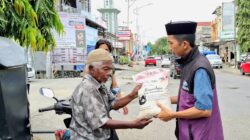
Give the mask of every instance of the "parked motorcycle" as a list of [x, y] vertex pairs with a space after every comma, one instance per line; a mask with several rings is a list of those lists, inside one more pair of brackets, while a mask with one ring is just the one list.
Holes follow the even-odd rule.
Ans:
[[[47, 97], [52, 98], [57, 102], [54, 105], [43, 108], [41, 108], [37, 111], [42, 112], [55, 110], [56, 115], [69, 114], [70, 116], [71, 117], [64, 119], [64, 123], [67, 129], [69, 127], [71, 119], [72, 111], [71, 105], [70, 104], [70, 100], [72, 99], [66, 99], [60, 100], [55, 97], [54, 94], [53, 90], [49, 88], [43, 88], [45, 87], [41, 88], [40, 89], [40, 94]], [[32, 134], [42, 134], [55, 133], [56, 137], [56, 140], [64, 140], [68, 140], [70, 136], [69, 132], [65, 130], [59, 130], [55, 131], [32, 131]], [[62, 135], [68, 135], [63, 137], [65, 138], [61, 138]], [[61, 136], [57, 136], [58, 135], [59, 135]], [[58, 138], [60, 137], [60, 139]]]

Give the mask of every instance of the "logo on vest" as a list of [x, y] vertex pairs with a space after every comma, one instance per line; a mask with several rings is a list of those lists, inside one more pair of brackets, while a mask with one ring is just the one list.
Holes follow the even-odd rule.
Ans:
[[188, 85], [187, 81], [184, 80], [182, 85], [182, 89], [187, 90], [185, 91], [189, 91]]

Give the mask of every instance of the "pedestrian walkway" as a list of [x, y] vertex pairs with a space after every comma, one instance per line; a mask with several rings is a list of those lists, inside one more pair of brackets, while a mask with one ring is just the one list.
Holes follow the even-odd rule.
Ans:
[[240, 70], [236, 68], [233, 66], [223, 65], [223, 67], [222, 71], [225, 72], [233, 74], [240, 75]]
[[126, 63], [125, 65], [115, 64], [116, 71], [117, 70], [122, 70], [135, 71], [139, 71], [137, 72], [142, 71], [143, 67], [143, 65], [138, 64], [140, 63], [134, 62], [134, 65], [132, 67], [127, 65]]

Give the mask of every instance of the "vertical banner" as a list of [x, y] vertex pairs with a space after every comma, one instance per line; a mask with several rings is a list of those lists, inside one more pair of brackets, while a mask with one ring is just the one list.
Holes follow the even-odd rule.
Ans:
[[234, 5], [235, 6], [234, 2], [226, 2], [222, 4], [222, 26], [221, 39], [230, 40], [230, 39], [234, 39], [234, 34], [235, 22], [234, 24], [235, 16], [235, 9]]

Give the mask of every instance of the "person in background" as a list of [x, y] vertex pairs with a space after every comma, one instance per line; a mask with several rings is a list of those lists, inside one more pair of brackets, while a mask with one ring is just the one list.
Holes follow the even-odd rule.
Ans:
[[[122, 94], [120, 87], [119, 89], [117, 81], [115, 74], [114, 60], [112, 54], [113, 49], [111, 43], [107, 40], [103, 39], [99, 39], [101, 40], [98, 40], [95, 46], [95, 49], [103, 49], [109, 52], [112, 59], [113, 67], [113, 72], [111, 76], [108, 81], [107, 81], [105, 85], [106, 85], [107, 89], [111, 91], [118, 99], [122, 97], [123, 96], [123, 92]], [[123, 114], [126, 115], [128, 114], [128, 107], [126, 106], [124, 107], [123, 108]]]

